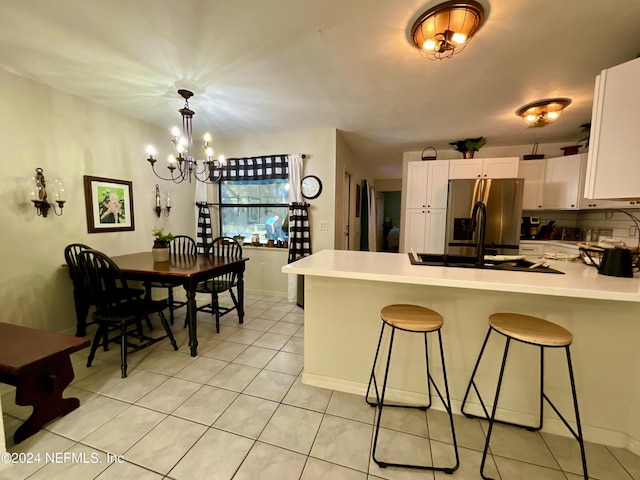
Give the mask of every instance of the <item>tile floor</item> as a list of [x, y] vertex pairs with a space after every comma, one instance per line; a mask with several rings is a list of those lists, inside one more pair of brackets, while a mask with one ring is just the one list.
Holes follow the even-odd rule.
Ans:
[[[216, 334], [209, 314], [199, 314], [199, 357], [189, 357], [186, 331], [182, 327], [185, 309], [179, 309], [174, 328], [180, 350], [174, 353], [167, 340], [129, 356], [129, 378], [120, 379], [119, 350], [115, 345], [108, 352], [98, 351], [92, 368], [85, 368], [87, 350], [72, 355], [76, 378], [65, 394], [81, 398], [81, 408], [49, 424], [45, 429], [19, 445], [13, 445], [12, 434], [31, 409], [15, 405], [13, 388], [0, 385], [8, 451], [31, 454], [33, 463], [0, 466], [0, 479], [82, 479], [191, 480], [197, 479], [276, 480], [477, 479], [486, 428], [486, 423], [457, 416], [456, 427], [460, 450], [461, 467], [452, 475], [394, 468], [380, 469], [371, 459], [374, 411], [358, 396], [302, 385], [300, 377], [303, 366], [303, 313], [298, 307], [280, 298], [247, 294], [245, 324], [241, 327], [233, 314], [223, 317], [220, 334]], [[582, 478], [577, 444], [568, 438], [497, 425], [488, 466], [493, 478], [504, 480], [578, 480]], [[422, 412], [397, 408], [384, 415], [379, 447], [380, 456], [404, 461], [454, 463], [446, 414], [429, 410], [426, 423]], [[591, 477], [603, 480], [640, 480], [640, 458], [626, 450], [587, 444], [588, 461]]]

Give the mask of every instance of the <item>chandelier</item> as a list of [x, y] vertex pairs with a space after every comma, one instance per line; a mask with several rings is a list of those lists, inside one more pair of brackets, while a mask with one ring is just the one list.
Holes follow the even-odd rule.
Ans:
[[182, 117], [182, 131], [176, 127], [171, 130], [172, 138], [171, 142], [174, 147], [174, 154], [169, 155], [167, 167], [170, 173], [170, 177], [164, 177], [156, 171], [156, 149], [151, 145], [147, 146], [147, 152], [149, 156], [147, 160], [150, 164], [155, 175], [162, 180], [181, 183], [187, 180], [192, 183], [192, 179], [205, 183], [218, 183], [222, 176], [222, 169], [227, 165], [224, 156], [220, 155], [217, 159], [213, 159], [213, 150], [210, 145], [211, 137], [209, 133], [205, 133], [203, 148], [206, 160], [197, 160], [193, 144], [192, 121], [195, 112], [189, 108], [188, 100], [194, 95], [192, 91], [181, 89], [177, 93], [185, 99], [185, 106], [178, 110]]
[[553, 98], [530, 103], [521, 107], [516, 111], [516, 115], [520, 116], [529, 128], [543, 127], [553, 122], [559, 118], [562, 112], [572, 101], [568, 98]]
[[433, 7], [420, 15], [411, 28], [411, 42], [425, 56], [431, 60], [441, 60], [452, 56], [462, 51], [481, 25], [484, 19], [484, 9], [478, 2], [471, 0], [465, 1], [449, 1]]

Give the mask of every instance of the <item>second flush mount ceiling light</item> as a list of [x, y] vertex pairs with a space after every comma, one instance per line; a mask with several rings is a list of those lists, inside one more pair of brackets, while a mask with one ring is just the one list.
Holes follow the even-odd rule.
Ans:
[[567, 98], [553, 98], [551, 99], [541, 100], [527, 104], [521, 107], [516, 111], [516, 115], [520, 116], [528, 127], [543, 127], [553, 122], [559, 118], [563, 110], [571, 103], [571, 99]]

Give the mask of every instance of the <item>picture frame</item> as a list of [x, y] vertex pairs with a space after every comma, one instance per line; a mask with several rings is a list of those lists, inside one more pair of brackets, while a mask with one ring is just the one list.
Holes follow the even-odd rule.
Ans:
[[83, 179], [88, 233], [95, 233], [125, 231], [131, 231], [135, 229], [134, 219], [133, 196], [132, 182], [130, 181], [84, 175]]

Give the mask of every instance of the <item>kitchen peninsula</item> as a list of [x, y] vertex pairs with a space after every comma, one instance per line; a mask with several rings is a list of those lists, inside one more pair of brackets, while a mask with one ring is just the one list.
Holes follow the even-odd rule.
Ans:
[[[282, 272], [305, 276], [305, 349], [303, 383], [364, 395], [380, 329], [380, 308], [391, 303], [412, 303], [434, 309], [444, 316], [443, 338], [452, 399], [457, 413], [479, 349], [486, 333], [488, 315], [497, 312], [513, 312], [537, 316], [561, 325], [573, 332], [572, 351], [582, 423], [586, 440], [626, 448], [640, 455], [640, 418], [636, 409], [640, 401], [640, 356], [637, 352], [640, 339], [640, 278], [621, 278], [598, 275], [596, 269], [579, 263], [548, 261], [565, 275], [538, 273], [412, 265], [407, 254], [325, 250], [283, 267]], [[499, 412], [503, 419], [533, 424], [536, 407], [538, 358], [536, 349], [517, 343], [512, 346]], [[389, 379], [390, 393], [396, 401], [425, 402], [424, 351], [421, 339], [400, 337], [397, 341]], [[572, 408], [566, 368], [560, 351], [551, 351], [546, 357], [546, 390], [562, 411], [570, 413]], [[494, 335], [476, 380], [486, 399], [493, 396], [503, 341]], [[546, 405], [544, 430], [566, 436], [566, 429]], [[437, 379], [441, 375], [436, 355], [431, 364]], [[477, 401], [473, 407], [480, 413]]]

